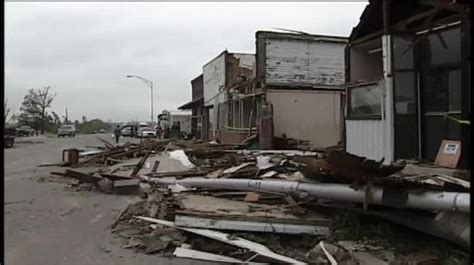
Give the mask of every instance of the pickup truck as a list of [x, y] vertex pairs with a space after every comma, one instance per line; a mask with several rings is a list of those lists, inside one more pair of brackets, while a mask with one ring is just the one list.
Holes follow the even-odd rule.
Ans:
[[76, 129], [74, 125], [61, 125], [59, 129], [58, 130], [58, 137], [63, 137], [67, 136], [71, 137], [75, 137]]
[[146, 138], [150, 137], [155, 138], [157, 137], [157, 131], [149, 127], [142, 127], [138, 129], [137, 133], [139, 138]]
[[13, 147], [16, 134], [16, 128], [10, 127], [12, 128], [4, 128], [4, 148], [9, 148]]
[[16, 130], [16, 135], [20, 137], [25, 136], [33, 136], [35, 134], [35, 130], [33, 129], [29, 126], [24, 125], [19, 127]]

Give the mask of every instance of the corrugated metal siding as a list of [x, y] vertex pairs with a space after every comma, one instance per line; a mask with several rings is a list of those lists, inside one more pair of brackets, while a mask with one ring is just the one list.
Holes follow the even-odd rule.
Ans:
[[280, 85], [289, 84], [305, 86], [309, 85], [314, 86], [342, 86], [344, 83], [344, 53], [345, 43], [328, 43], [300, 40], [278, 39], [266, 39], [266, 84], [271, 85]]
[[377, 160], [384, 158], [384, 164], [388, 164], [394, 161], [394, 117], [392, 71], [391, 37], [387, 35], [382, 36], [383, 70], [384, 74], [383, 89], [383, 105], [382, 120], [346, 120], [346, 151], [353, 154]]
[[[203, 91], [204, 105], [209, 106], [214, 105], [214, 100], [211, 99], [216, 96], [219, 91], [219, 87], [225, 85], [225, 53], [222, 54], [207, 64], [203, 66]], [[217, 97], [219, 102], [223, 102], [223, 95]], [[220, 100], [222, 97], [222, 101]]]
[[385, 152], [388, 144], [385, 140], [385, 122], [382, 120], [346, 120], [346, 151], [352, 154], [369, 158], [370, 159], [379, 160], [385, 156]]

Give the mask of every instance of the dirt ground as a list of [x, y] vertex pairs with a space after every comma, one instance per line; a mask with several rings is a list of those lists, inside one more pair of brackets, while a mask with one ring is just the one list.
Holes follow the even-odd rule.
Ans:
[[[117, 216], [128, 204], [139, 198], [127, 196], [108, 195], [96, 192], [75, 192], [64, 190], [64, 183], [57, 183], [46, 176], [56, 168], [48, 167], [35, 167], [40, 164], [61, 162], [62, 149], [73, 147], [82, 148], [89, 145], [103, 145], [96, 137], [112, 141], [111, 135], [84, 135], [73, 138], [54, 138], [40, 137], [18, 138], [13, 148], [5, 150], [5, 173], [4, 177], [5, 191], [5, 263], [14, 265], [47, 264], [51, 265], [62, 264], [74, 265], [85, 264], [154, 264], [209, 264], [207, 263], [184, 259], [162, 257], [137, 253], [132, 250], [121, 248], [119, 240], [110, 233], [109, 228]], [[126, 138], [120, 141], [131, 140]]]
[[[53, 138], [41, 137], [19, 138], [13, 148], [5, 150], [5, 173], [4, 177], [5, 191], [5, 264], [27, 265], [32, 264], [66, 264], [70, 265], [91, 264], [211, 264], [207, 262], [154, 255], [149, 255], [129, 249], [122, 248], [125, 242], [111, 233], [109, 228], [121, 211], [129, 205], [138, 201], [138, 197], [113, 195], [90, 191], [70, 191], [65, 184], [71, 180], [60, 176], [51, 176], [50, 172], [64, 170], [56, 167], [37, 167], [37, 165], [61, 162], [62, 149], [74, 147], [81, 148], [88, 146], [103, 146], [96, 136], [113, 142], [111, 135], [84, 135], [73, 138]], [[458, 250], [453, 246], [425, 234], [389, 224], [383, 221], [359, 221], [355, 216], [338, 213], [338, 218], [331, 220], [343, 228], [333, 232], [335, 239], [356, 241], [362, 239], [376, 246], [384, 246], [405, 254], [415, 253], [419, 250], [428, 251], [443, 260], [440, 264], [455, 265], [468, 264], [469, 254]], [[163, 156], [160, 160], [160, 170], [178, 171], [186, 169], [176, 161], [168, 159]], [[120, 142], [135, 142], [139, 139], [122, 138]], [[258, 236], [249, 240], [259, 241]], [[259, 242], [271, 246], [271, 242]], [[209, 244], [206, 239], [202, 244]], [[218, 249], [223, 246], [217, 243]]]

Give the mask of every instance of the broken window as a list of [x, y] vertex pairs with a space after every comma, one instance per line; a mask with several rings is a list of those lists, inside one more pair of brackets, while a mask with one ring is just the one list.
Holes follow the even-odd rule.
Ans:
[[227, 126], [229, 121], [229, 117], [228, 113], [229, 113], [228, 105], [225, 103], [221, 103], [218, 105], [219, 111], [219, 128], [221, 129], [226, 126]]
[[382, 103], [382, 83], [373, 83], [373, 84], [361, 86], [352, 87], [348, 89], [349, 97], [349, 102], [348, 111], [349, 117], [372, 117], [381, 115]]
[[426, 112], [446, 112], [461, 111], [461, 73], [460, 69], [447, 70], [443, 69], [436, 69], [434, 70], [427, 71], [423, 74], [424, 78], [423, 86], [424, 96], [424, 106]]
[[221, 123], [223, 128], [232, 129], [247, 129], [251, 127], [255, 129], [257, 120], [260, 114], [261, 97], [247, 97], [239, 99], [228, 101], [224, 103], [220, 104], [220, 110], [224, 117], [221, 116]]
[[462, 85], [461, 80], [461, 31], [459, 25], [458, 27], [433, 32], [421, 41], [417, 48], [419, 59], [419, 63], [422, 68], [422, 87], [424, 99], [424, 108], [426, 112], [457, 112], [461, 111], [461, 101], [462, 97], [461, 92]]
[[395, 105], [397, 114], [416, 114], [417, 105], [416, 98], [416, 76], [414, 72], [408, 71], [410, 72], [398, 72], [394, 75], [395, 97]]
[[394, 68], [398, 70], [403, 69], [414, 69], [413, 51], [412, 47], [413, 41], [411, 37], [398, 36], [394, 35], [393, 38], [393, 54]]
[[351, 82], [362, 81], [377, 80], [383, 77], [383, 66], [382, 49], [382, 45], [381, 38], [377, 38], [372, 40], [352, 46], [350, 49], [350, 78]]
[[459, 27], [455, 28], [432, 33], [427, 37], [422, 40], [418, 46], [418, 53], [420, 57], [420, 62], [423, 68], [428, 68], [446, 64], [460, 63], [461, 59], [461, 31]]

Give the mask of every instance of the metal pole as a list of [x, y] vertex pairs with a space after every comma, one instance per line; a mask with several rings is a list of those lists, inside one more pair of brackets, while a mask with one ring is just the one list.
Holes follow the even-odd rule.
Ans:
[[153, 85], [152, 81], [149, 80], [145, 78], [139, 76], [133, 75], [127, 75], [127, 78], [131, 78], [134, 77], [141, 80], [143, 82], [149, 86], [150, 86], [151, 90], [151, 121], [153, 124], [154, 119], [153, 118]]
[[153, 124], [153, 116], [154, 118], [153, 113], [153, 84], [154, 83], [150, 82], [151, 92], [151, 120]]
[[[331, 184], [321, 183], [315, 184], [284, 181], [261, 180], [249, 179], [218, 179], [188, 178], [181, 180], [157, 178], [152, 178], [145, 176], [141, 176], [141, 180], [163, 185], [173, 185], [178, 184], [187, 187], [193, 187], [215, 189], [225, 189], [268, 192], [299, 195], [305, 197], [311, 197], [339, 201], [362, 203], [365, 199], [365, 191], [361, 190], [356, 191], [345, 184]], [[405, 201], [397, 205], [392, 205], [383, 198], [384, 189], [381, 187], [372, 187], [371, 192], [371, 204], [391, 206], [399, 208], [408, 208], [435, 211], [456, 211], [466, 213], [470, 213], [470, 194], [466, 192], [426, 191], [422, 193], [414, 190], [409, 190], [405, 191]]]

